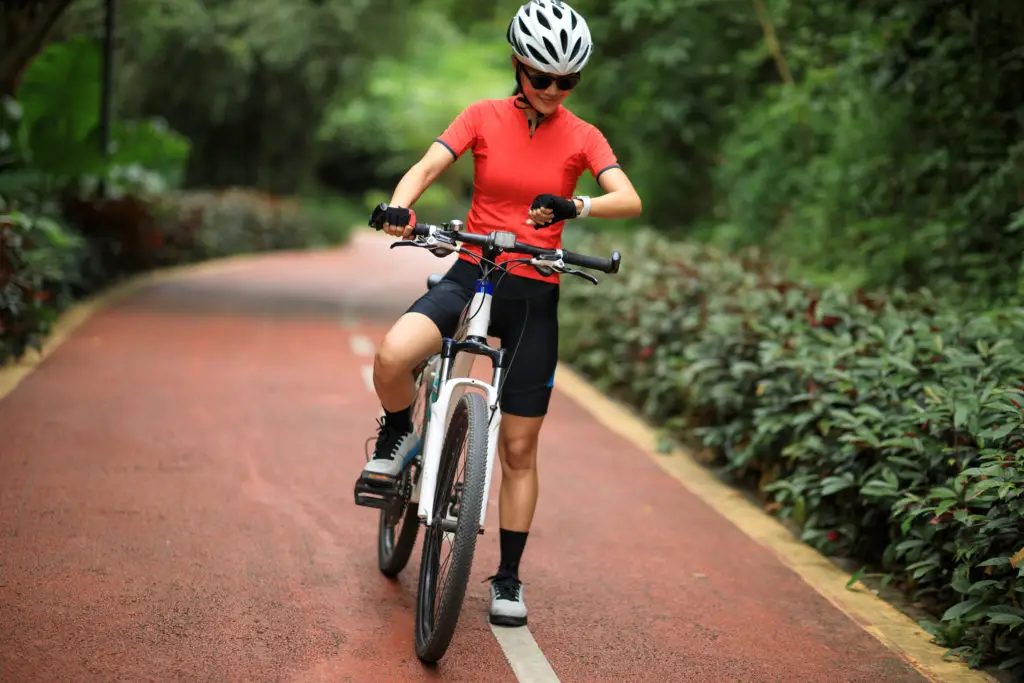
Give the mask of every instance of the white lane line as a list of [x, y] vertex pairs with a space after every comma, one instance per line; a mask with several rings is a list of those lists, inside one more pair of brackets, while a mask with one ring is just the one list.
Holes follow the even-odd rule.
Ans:
[[361, 375], [367, 389], [372, 393], [376, 393], [373, 380], [373, 365], [362, 365], [360, 369]]
[[375, 352], [375, 346], [372, 340], [367, 336], [359, 334], [350, 334], [350, 345], [352, 350], [356, 355], [363, 356], [373, 356]]
[[[498, 642], [518, 681], [522, 683], [558, 683], [559, 679], [527, 627], [510, 628], [491, 625], [491, 631]], [[361, 356], [372, 356], [375, 351], [375, 346], [371, 338], [353, 332], [350, 336], [350, 345], [354, 353]], [[370, 393], [375, 393], [373, 381], [373, 366], [363, 364], [360, 369], [363, 380]]]
[[518, 681], [522, 683], [557, 683], [559, 679], [530, 632], [527, 627], [519, 627], [511, 628], [492, 625], [491, 629], [507, 659]]

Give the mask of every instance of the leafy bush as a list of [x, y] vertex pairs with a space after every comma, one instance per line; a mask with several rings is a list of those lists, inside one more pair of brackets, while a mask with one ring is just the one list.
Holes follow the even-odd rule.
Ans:
[[[101, 154], [98, 139], [99, 59], [95, 45], [81, 38], [51, 45], [28, 67], [17, 93], [19, 98], [0, 97], [0, 365], [19, 359], [29, 348], [38, 347], [58, 314], [77, 298], [94, 293], [125, 275], [159, 267], [248, 252], [335, 245], [343, 240], [356, 217], [347, 204], [283, 200], [277, 197], [238, 190], [211, 192], [169, 192], [180, 183], [190, 146], [189, 142], [157, 121], [119, 122], [112, 130], [113, 148], [108, 158]], [[99, 197], [94, 191], [102, 181], [106, 191]]]
[[161, 197], [157, 211], [167, 243], [163, 258], [177, 262], [219, 257], [235, 254], [271, 250], [334, 246], [343, 241], [356, 218], [346, 205], [335, 203], [318, 203], [277, 197], [253, 191], [234, 189], [214, 192], [186, 192]]
[[65, 228], [57, 219], [47, 216], [30, 216], [20, 213], [6, 214], [0, 199], [0, 365], [19, 358], [30, 348], [38, 349], [59, 313], [71, 303], [85, 249], [83, 239]]
[[753, 249], [732, 257], [710, 249], [669, 243], [644, 231], [626, 246], [599, 237], [583, 237], [582, 251], [623, 250], [626, 261], [622, 274], [605, 279], [600, 288], [568, 281], [564, 287], [562, 356], [608, 391], [629, 402], [676, 437], [697, 442], [723, 475], [762, 490], [769, 511], [796, 524], [806, 542], [826, 554], [859, 558], [886, 572], [885, 578], [916, 596], [942, 618], [926, 625], [941, 643], [976, 666], [989, 660], [1024, 669], [1024, 441], [1024, 316], [1020, 310], [963, 316], [926, 293], [871, 296], [785, 280]]
[[950, 2], [864, 0], [854, 3], [711, 3], [698, 0], [581, 0], [598, 48], [572, 100], [607, 135], [644, 199], [646, 219], [665, 233], [706, 236], [723, 245], [764, 244], [832, 280], [840, 268], [844, 277], [863, 286], [942, 287], [943, 296], [1004, 302], [1020, 295], [1024, 238], [1020, 191], [1024, 176], [1024, 129], [1019, 113], [1024, 102], [1020, 33], [1024, 20], [1024, 4], [993, 0]]

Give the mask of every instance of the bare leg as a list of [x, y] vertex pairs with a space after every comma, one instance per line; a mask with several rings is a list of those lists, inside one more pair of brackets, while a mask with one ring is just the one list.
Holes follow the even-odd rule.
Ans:
[[442, 337], [434, 322], [422, 314], [413, 312], [405, 314], [399, 318], [386, 335], [375, 356], [373, 377], [375, 389], [384, 409], [389, 412], [397, 412], [409, 407], [414, 399], [415, 385], [412, 371], [420, 362], [441, 350]]
[[499, 454], [502, 470], [502, 478], [499, 496], [499, 509], [500, 527], [511, 531], [526, 532], [530, 529], [539, 493], [539, 483], [537, 467], [538, 436], [545, 417], [525, 417], [503, 414], [499, 437]]

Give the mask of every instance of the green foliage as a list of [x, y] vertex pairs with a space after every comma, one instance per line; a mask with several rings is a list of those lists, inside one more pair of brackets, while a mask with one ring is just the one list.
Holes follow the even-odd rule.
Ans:
[[[1024, 25], [1024, 6], [991, 0], [974, 3], [798, 3], [768, 0], [766, 17], [758, 17], [758, 3], [709, 3], [702, 0], [641, 1], [580, 0], [576, 5], [590, 17], [596, 44], [595, 57], [577, 94], [594, 121], [605, 131], [645, 199], [646, 221], [662, 231], [708, 238], [726, 247], [760, 244], [827, 279], [838, 277], [868, 287], [931, 288], [957, 300], [1004, 303], [1020, 296], [1023, 245], [1020, 188], [1024, 180], [1024, 149], [1019, 112], [1024, 99], [1020, 85], [1024, 62], [1018, 36]], [[778, 36], [779, 55], [769, 50], [768, 33]]]
[[619, 247], [629, 260], [620, 275], [605, 279], [600, 288], [578, 283], [564, 284], [562, 355], [600, 386], [632, 404], [678, 439], [696, 438], [725, 476], [761, 488], [772, 511], [799, 526], [803, 540], [826, 554], [857, 557], [882, 568], [888, 578], [936, 610], [941, 619], [927, 626], [940, 642], [975, 665], [988, 661], [1010, 663], [1024, 648], [1021, 602], [1024, 592], [1024, 310], [964, 316], [927, 294], [892, 293], [887, 299], [791, 281], [770, 267], [756, 249], [729, 256], [710, 248], [671, 244], [645, 230], [625, 244], [598, 238], [573, 246], [598, 253]]
[[85, 244], [79, 236], [69, 231], [54, 217], [45, 215], [31, 216], [18, 212], [9, 213], [0, 198], [0, 365], [19, 358], [29, 349], [39, 347], [58, 315], [73, 298], [73, 290], [78, 281], [80, 263], [85, 251]]
[[[159, 120], [118, 121], [112, 126], [110, 156], [102, 154], [99, 138], [100, 60], [95, 42], [79, 37], [49, 45], [26, 69], [16, 96], [0, 98], [0, 365], [17, 360], [31, 348], [39, 348], [57, 315], [83, 295], [92, 294], [129, 273], [239, 253], [336, 245], [344, 239], [356, 216], [348, 204], [335, 201], [297, 201], [242, 191], [206, 193], [170, 193], [182, 180], [191, 144]], [[98, 198], [94, 191], [101, 181], [107, 191]]]
[[[160, 117], [192, 141], [193, 149], [183, 185], [192, 188], [248, 186], [279, 194], [295, 194], [314, 184], [316, 165], [332, 150], [318, 143], [315, 135], [331, 103], [360, 96], [368, 66], [384, 54], [402, 54], [406, 45], [406, 0], [355, 0], [344, 2], [262, 0], [184, 1], [129, 3], [120, 8], [116, 61], [117, 118]], [[99, 37], [102, 31], [103, 1], [77, 0], [60, 25], [63, 34]]]
[[237, 189], [220, 192], [192, 192], [163, 196], [149, 211], [156, 221], [159, 247], [150, 254], [155, 263], [161, 265], [189, 262], [238, 254], [275, 250], [314, 248], [336, 246], [346, 238], [356, 216], [345, 204], [337, 202], [301, 202]]
[[111, 128], [111, 156], [105, 156], [100, 146], [100, 62], [98, 48], [91, 40], [75, 38], [65, 42], [51, 44], [28, 66], [14, 99], [5, 98], [3, 110], [7, 113], [0, 122], [0, 156], [0, 190], [0, 194], [23, 202], [27, 196], [58, 192], [90, 192], [101, 181], [115, 194], [131, 190], [162, 191], [180, 180], [190, 149], [188, 141], [157, 120], [119, 122]]
[[[362, 149], [372, 157], [369, 170], [376, 176], [393, 182], [418, 160], [437, 136], [441, 134], [462, 109], [478, 99], [508, 97], [514, 86], [508, 47], [503, 41], [503, 29], [477, 36], [458, 26], [428, 3], [417, 9], [410, 20], [420, 34], [432, 39], [412, 41], [405, 51], [396, 55], [382, 54], [368, 71], [366, 89], [354, 99], [345, 93], [336, 97], [317, 135], [327, 144], [340, 140], [358, 140]], [[472, 183], [472, 159], [460, 160], [436, 182], [443, 190], [428, 199], [447, 208], [470, 194]], [[390, 195], [391, 187], [373, 188], [375, 198], [381, 193]]]

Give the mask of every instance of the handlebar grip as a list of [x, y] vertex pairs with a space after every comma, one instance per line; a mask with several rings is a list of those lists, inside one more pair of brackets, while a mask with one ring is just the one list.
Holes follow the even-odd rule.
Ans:
[[383, 215], [386, 211], [388, 207], [387, 203], [381, 202], [374, 209], [369, 220], [368, 226], [380, 231], [382, 229]]
[[621, 262], [621, 254], [614, 250], [610, 259], [580, 254], [568, 251], [563, 251], [563, 259], [566, 263], [611, 274], [617, 273]]
[[[372, 227], [379, 231], [383, 229], [384, 216], [389, 207], [387, 203], [381, 202], [374, 208], [369, 221], [369, 227]], [[415, 224], [413, 236], [425, 236], [429, 234], [429, 224]]]

